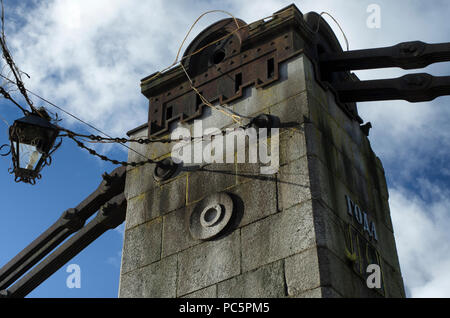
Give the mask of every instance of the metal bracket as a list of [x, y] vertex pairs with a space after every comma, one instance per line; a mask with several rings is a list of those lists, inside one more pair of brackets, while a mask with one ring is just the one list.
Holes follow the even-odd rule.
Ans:
[[[331, 73], [353, 70], [372, 69], [378, 68], [397, 67], [404, 69], [422, 68], [434, 63], [450, 61], [450, 43], [430, 44], [418, 41], [402, 43], [389, 47], [333, 53], [327, 52], [319, 56], [320, 71], [323, 81], [332, 78]], [[450, 77], [437, 77], [424, 73], [410, 74], [398, 78], [363, 81], [333, 81], [329, 83], [336, 93], [340, 102], [354, 102], [388, 100], [394, 100], [398, 99], [413, 102], [430, 101], [440, 96], [450, 95]]]

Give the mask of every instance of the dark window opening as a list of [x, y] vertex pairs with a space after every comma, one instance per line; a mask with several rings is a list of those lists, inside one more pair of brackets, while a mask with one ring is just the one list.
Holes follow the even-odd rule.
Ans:
[[235, 92], [239, 91], [240, 88], [242, 84], [242, 73], [239, 73], [235, 75]]
[[166, 119], [169, 119], [173, 117], [173, 108], [174, 107], [171, 106], [167, 107], [166, 112]]
[[275, 69], [274, 58], [272, 58], [267, 61], [267, 78], [270, 79], [274, 78]]
[[[196, 96], [196, 101], [195, 112], [198, 112], [199, 109], [201, 104], [203, 103], [199, 95], [197, 93]], [[201, 91], [200, 94], [202, 94]]]
[[225, 52], [223, 50], [219, 50], [215, 52], [214, 53], [212, 57], [212, 61], [214, 64], [218, 64], [222, 62], [225, 58]]

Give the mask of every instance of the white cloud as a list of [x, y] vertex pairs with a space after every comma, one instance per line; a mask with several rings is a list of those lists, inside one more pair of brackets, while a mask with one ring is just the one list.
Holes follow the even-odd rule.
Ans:
[[[390, 206], [402, 272], [410, 297], [450, 297], [450, 275], [448, 271], [450, 267], [450, 234], [447, 230], [450, 226], [450, 215], [447, 210], [450, 205], [450, 191], [438, 188], [425, 180], [418, 180], [421, 184], [422, 196], [402, 188], [390, 190]], [[428, 198], [424, 201], [423, 197]]]
[[114, 256], [111, 256], [106, 259], [106, 263], [113, 266], [113, 267], [120, 268], [121, 264], [122, 251], [120, 249], [119, 252], [118, 250]]

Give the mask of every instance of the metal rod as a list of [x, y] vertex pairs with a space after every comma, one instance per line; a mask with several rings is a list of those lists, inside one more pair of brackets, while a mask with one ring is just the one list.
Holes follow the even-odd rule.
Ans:
[[337, 93], [340, 101], [345, 102], [379, 101], [382, 100], [405, 100], [411, 102], [419, 102], [430, 101], [440, 96], [450, 95], [450, 76], [442, 77], [435, 77], [429, 74], [423, 73], [417, 74], [409, 74], [399, 78], [391, 79], [375, 80], [355, 82], [346, 82], [334, 83], [333, 87]]
[[123, 192], [125, 184], [125, 179], [126, 167], [119, 167], [110, 174], [103, 174], [103, 180], [96, 190], [84, 200], [74, 209], [70, 209], [64, 212], [62, 216], [48, 229], [18, 254], [13, 259], [0, 269], [0, 290], [5, 289], [32, 267], [36, 264], [68, 237], [75, 232], [82, 228], [86, 220], [90, 217], [106, 202], [115, 196]]
[[429, 44], [418, 41], [400, 43], [394, 46], [381, 48], [348, 51], [337, 53], [325, 53], [319, 56], [321, 72], [331, 72], [351, 70], [356, 70], [371, 69], [393, 67], [399, 67], [405, 69], [410, 69], [423, 68], [433, 63], [450, 61], [450, 43]]
[[100, 209], [95, 218], [91, 221], [83, 228], [65, 242], [52, 253], [37, 265], [5, 292], [1, 293], [11, 298], [22, 298], [26, 296], [44, 281], [63, 266], [70, 260], [99, 237], [105, 232], [116, 227], [122, 223], [125, 219], [127, 202], [124, 194], [121, 193], [109, 201]]

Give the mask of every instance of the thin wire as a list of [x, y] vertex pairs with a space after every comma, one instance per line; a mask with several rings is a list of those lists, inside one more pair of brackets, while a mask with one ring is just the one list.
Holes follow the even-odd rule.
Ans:
[[8, 122], [4, 117], [0, 115], [0, 118], [9, 128], [10, 126]]
[[[41, 118], [47, 119], [39, 110], [34, 107], [33, 103], [29, 97], [26, 89], [21, 77], [21, 74], [25, 74], [27, 77], [31, 77], [28, 74], [20, 70], [15, 63], [11, 55], [7, 46], [4, 26], [5, 25], [4, 20], [5, 17], [4, 12], [4, 5], [3, 0], [1, 0], [1, 10], [2, 10], [0, 18], [1, 20], [1, 27], [0, 44], [2, 51], [4, 59], [15, 79], [13, 83], [18, 89], [31, 109], [33, 113], [38, 114]], [[25, 110], [12, 99], [9, 99], [17, 106], [27, 115], [28, 111]], [[7, 93], [2, 87], [2, 93], [7, 99]]]
[[[204, 104], [217, 111], [221, 112], [227, 116], [231, 117], [234, 121], [240, 125], [242, 125], [242, 117], [238, 115], [229, 113], [212, 105], [199, 91], [194, 85], [192, 80], [189, 75], [182, 63], [182, 61], [191, 56], [197, 54], [208, 47], [229, 37], [243, 28], [250, 26], [247, 24], [240, 26], [236, 17], [232, 14], [226, 11], [222, 10], [212, 10], [206, 12], [199, 16], [196, 20], [191, 26], [185, 37], [182, 42], [177, 52], [176, 58], [172, 65], [161, 71], [156, 73], [156, 74], [147, 80], [150, 81], [161, 74], [168, 69], [179, 63], [182, 69], [190, 82], [190, 86], [200, 98]], [[185, 56], [179, 61], [179, 56], [182, 48], [187, 38], [191, 32], [194, 27], [202, 17], [208, 14], [214, 12], [222, 12], [227, 14], [231, 16], [234, 20], [237, 28], [233, 31], [222, 37], [211, 42], [197, 50], [192, 53]], [[292, 9], [288, 9], [286, 10], [269, 16], [261, 19], [259, 21], [274, 17]]]
[[[28, 111], [22, 107], [19, 103], [16, 102], [4, 88], [0, 86], [0, 94], [2, 94], [4, 98], [9, 100], [20, 109], [21, 109], [24, 114], [27, 115]], [[3, 75], [0, 74], [2, 77]]]
[[198, 90], [194, 85], [183, 64], [180, 64], [180, 65], [187, 77], [190, 83], [191, 88], [193, 89], [200, 98], [204, 104], [215, 110], [220, 112], [231, 118], [237, 123], [241, 125], [242, 125], [242, 121], [240, 116], [235, 114], [231, 114], [227, 112], [222, 109], [220, 109], [210, 103]]
[[[149, 79], [150, 80], [157, 76], [161, 75], [165, 71], [171, 68], [179, 62], [191, 84], [191, 88], [195, 91], [206, 105], [229, 116], [237, 123], [242, 125], [240, 120], [242, 117], [235, 114], [231, 114], [219, 109], [206, 100], [200, 92], [195, 88], [191, 79], [181, 62], [189, 57], [199, 53], [208, 47], [218, 42], [231, 36], [243, 28], [250, 26], [247, 24], [240, 26], [236, 18], [229, 12], [222, 10], [212, 10], [202, 14], [194, 23], [189, 30], [182, 43], [179, 49], [174, 63], [165, 69], [159, 72]], [[200, 19], [207, 14], [213, 12], [222, 12], [228, 14], [233, 17], [237, 27], [235, 30], [224, 36], [204, 46], [192, 53], [185, 56], [178, 61], [181, 50], [186, 40], [193, 28]], [[26, 93], [27, 92], [56, 108], [89, 127], [111, 139], [115, 139], [99, 129], [53, 103], [26, 88], [22, 85], [24, 89], [22, 93], [34, 112], [35, 109], [28, 97]], [[0, 76], [11, 83], [18, 86], [22, 83], [20, 79], [20, 70], [18, 70], [18, 74], [15, 73], [14, 64], [10, 66], [11, 70], [17, 81], [17, 83], [0, 73]], [[141, 156], [149, 160], [149, 158], [124, 144], [119, 142], [123, 146]], [[4, 33], [4, 19], [3, 0], [1, 0], [2, 8], [2, 36]], [[271, 18], [290, 10], [292, 9], [287, 9], [287, 10], [269, 16], [259, 20], [264, 20]], [[8, 53], [7, 48], [4, 47], [4, 36], [1, 42], [3, 49]], [[38, 111], [35, 112], [42, 116]], [[20, 105], [16, 104], [22, 109], [23, 109]]]
[[[176, 64], [180, 54], [182, 48], [186, 40], [194, 27], [198, 22], [201, 18], [207, 14], [215, 12], [222, 12], [232, 16], [238, 28], [223, 38], [230, 36], [236, 32], [241, 28], [235, 16], [228, 12], [223, 10], [212, 10], [206, 12], [199, 16], [189, 30], [184, 39], [177, 53], [176, 58], [174, 62], [169, 68]], [[84, 124], [109, 138], [114, 138], [99, 129], [67, 111], [44, 98], [33, 92], [25, 88], [25, 92], [26, 91], [45, 102]], [[228, 113], [215, 107], [205, 99], [195, 87], [193, 87], [192, 81], [183, 66], [184, 71], [185, 71], [188, 78], [191, 83], [191, 87], [200, 97], [205, 104], [231, 117], [237, 123], [241, 124], [241, 122], [235, 118], [240, 118], [240, 116], [228, 114]], [[147, 159], [149, 158], [124, 144], [120, 143], [121, 145]], [[17, 84], [8, 78], [0, 74], [0, 76], [8, 81], [13, 84]], [[208, 46], [203, 47], [190, 55], [191, 56], [200, 52]], [[218, 40], [212, 42], [207, 46], [212, 45], [218, 41]], [[182, 59], [183, 60], [189, 56], [187, 56]], [[2, 27], [2, 33], [4, 30]], [[4, 12], [2, 9], [2, 14]], [[2, 19], [2, 23], [4, 22]], [[2, 1], [3, 6], [3, 0]]]
[[[249, 24], [245, 24], [240, 26], [233, 31], [211, 42], [197, 50], [185, 56], [178, 60], [176, 60], [169, 66], [160, 71], [159, 71], [151, 77], [146, 80], [146, 81], [150, 81], [159, 76], [163, 73], [167, 71], [176, 65], [183, 62], [186, 59], [192, 56], [197, 54], [207, 48], [233, 35], [242, 29], [245, 28], [249, 27]], [[279, 15], [283, 14], [283, 13], [288, 11], [292, 11], [292, 9], [290, 8], [283, 11], [263, 18], [257, 21], [263, 21], [267, 19], [274, 18]], [[181, 46], [179, 50], [180, 51], [182, 46]]]
[[320, 26], [320, 20], [324, 18], [322, 17], [324, 14], [330, 17], [336, 24], [338, 26], [344, 37], [344, 39], [346, 43], [347, 51], [349, 51], [349, 42], [347, 38], [345, 33], [339, 23], [332, 15], [327, 12], [324, 11], [320, 13], [316, 30], [315, 31], [316, 34], [319, 30]]
[[222, 10], [212, 10], [205, 12], [196, 19], [196, 20], [191, 26], [185, 37], [182, 42], [179, 48], [174, 62], [173, 65], [177, 64], [178, 59], [182, 48], [189, 35], [194, 27], [202, 17], [210, 13], [221, 12], [230, 15], [234, 20], [236, 24], [237, 28], [239, 28], [240, 27], [236, 17], [232, 14], [226, 11]]
[[[50, 105], [58, 109], [68, 115], [84, 124], [98, 132], [108, 137], [109, 138], [114, 138], [101, 130], [90, 124], [78, 117], [60, 107], [46, 99], [35, 93], [26, 88], [25, 88], [27, 92], [40, 99]], [[124, 144], [120, 143], [119, 144], [128, 149], [143, 157], [144, 158], [149, 159], [148, 157], [142, 154], [128, 146]], [[8, 81], [12, 83], [15, 83], [10, 79], [8, 78], [1, 74], [0, 73], [0, 77], [1, 77]]]
[[1, 17], [1, 21], [2, 35], [0, 35], [4, 38], [5, 38], [4, 29], [4, 5], [3, 0], [1, 0], [1, 8], [2, 12]]

